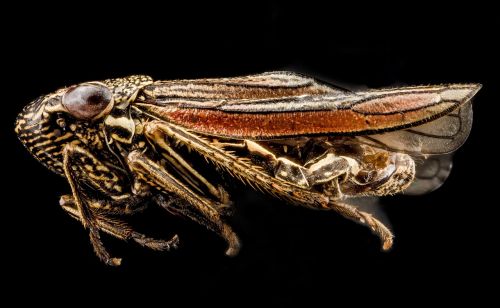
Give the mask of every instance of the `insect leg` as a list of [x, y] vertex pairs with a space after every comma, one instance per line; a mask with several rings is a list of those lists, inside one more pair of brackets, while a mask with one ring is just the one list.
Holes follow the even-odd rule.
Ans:
[[166, 139], [161, 137], [157, 134], [145, 133], [146, 137], [152, 142], [159, 147], [165, 151], [161, 153], [167, 160], [178, 165], [178, 169], [184, 170], [194, 177], [202, 184], [206, 187], [210, 194], [214, 196], [220, 203], [221, 210], [227, 208], [231, 205], [231, 201], [229, 195], [225, 189], [221, 186], [216, 187], [212, 184], [199, 173], [185, 160], [166, 142]]
[[173, 194], [187, 201], [187, 202], [177, 204], [178, 208], [174, 209], [175, 212], [183, 215], [205, 226], [218, 234], [226, 240], [228, 247], [226, 254], [230, 256], [234, 256], [238, 253], [240, 246], [239, 240], [237, 236], [227, 224], [223, 222], [217, 209], [220, 205], [209, 199], [198, 195], [170, 174], [161, 166], [138, 151], [133, 151], [127, 156], [127, 161], [132, 172], [142, 181], [164, 193], [169, 194]]
[[381, 222], [370, 214], [366, 212], [359, 210], [355, 207], [351, 205], [342, 202], [336, 201], [331, 201], [327, 207], [335, 211], [345, 217], [359, 223], [367, 226], [379, 237], [382, 242], [382, 250], [389, 250], [392, 246], [394, 237], [391, 231]]
[[[155, 250], [166, 251], [177, 247], [179, 240], [178, 236], [174, 235], [170, 240], [160, 240], [148, 237], [145, 235], [135, 231], [125, 223], [115, 218], [112, 219], [103, 215], [95, 214], [95, 223], [100, 230], [116, 238], [123, 240], [132, 240], [141, 245], [142, 246]], [[77, 208], [73, 197], [69, 195], [65, 195], [61, 197], [60, 202], [61, 207], [73, 218], [81, 222], [82, 218], [80, 213]], [[95, 203], [99, 201], [91, 201]]]
[[92, 162], [97, 161], [94, 156], [85, 149], [79, 146], [72, 144], [65, 145], [63, 152], [63, 170], [70, 186], [74, 200], [75, 206], [79, 214], [80, 220], [84, 228], [89, 228], [89, 236], [95, 252], [98, 257], [104, 262], [109, 265], [116, 266], [120, 265], [122, 259], [118, 258], [112, 258], [104, 246], [100, 238], [99, 229], [96, 221], [96, 217], [89, 206], [88, 202], [88, 198], [85, 194], [81, 175], [86, 174], [85, 167], [93, 167], [89, 164], [84, 164], [84, 161], [89, 160]]

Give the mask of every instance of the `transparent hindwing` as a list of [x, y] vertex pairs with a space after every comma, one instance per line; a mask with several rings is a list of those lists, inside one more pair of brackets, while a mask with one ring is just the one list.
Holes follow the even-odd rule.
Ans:
[[415, 157], [416, 164], [416, 172], [415, 181], [404, 193], [414, 195], [427, 193], [433, 191], [443, 184], [450, 173], [452, 165], [452, 153], [458, 149], [466, 140], [470, 132], [472, 125], [472, 108], [470, 101], [453, 111], [439, 118], [419, 126], [412, 127], [408, 129], [372, 135], [362, 136], [356, 138], [361, 143], [391, 151], [407, 153]]

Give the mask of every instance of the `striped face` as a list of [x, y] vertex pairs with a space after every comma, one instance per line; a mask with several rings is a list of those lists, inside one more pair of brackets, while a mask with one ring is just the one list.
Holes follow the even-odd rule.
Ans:
[[39, 97], [24, 108], [17, 118], [15, 130], [20, 140], [33, 156], [49, 169], [58, 174], [63, 174], [62, 163], [64, 146], [69, 143], [82, 144], [93, 150], [101, 151], [107, 149], [106, 140], [114, 139], [119, 142], [129, 142], [136, 131], [128, 112], [128, 104], [134, 100], [140, 88], [152, 82], [151, 78], [147, 76], [131, 76], [126, 78], [110, 79], [100, 82], [88, 82], [61, 89], [51, 94]]
[[17, 118], [15, 130], [19, 139], [35, 158], [36, 158], [45, 166], [51, 170], [59, 174], [63, 174], [62, 165], [62, 151], [65, 144], [76, 141], [74, 132], [68, 129], [66, 120], [62, 115], [58, 116], [56, 110], [61, 107], [61, 99], [62, 93], [57, 93], [53, 95], [39, 97], [24, 108]]

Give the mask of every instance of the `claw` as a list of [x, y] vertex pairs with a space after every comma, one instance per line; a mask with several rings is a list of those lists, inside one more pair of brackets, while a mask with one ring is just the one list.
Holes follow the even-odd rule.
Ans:
[[112, 266], [120, 266], [122, 261], [122, 259], [120, 258], [110, 258], [106, 264]]
[[226, 256], [231, 257], [235, 257], [239, 252], [241, 248], [241, 244], [238, 237], [234, 232], [230, 231], [226, 236], [226, 240], [228, 243], [228, 248], [225, 252]]
[[222, 204], [216, 207], [217, 212], [222, 216], [228, 217], [233, 215], [235, 211], [234, 207], [232, 206], [232, 202], [231, 204]]
[[382, 249], [383, 251], [387, 251], [391, 249], [393, 245], [393, 239], [392, 237], [388, 239], [387, 239], [383, 242]]
[[238, 242], [238, 245], [233, 247], [233, 246], [228, 248], [225, 253], [226, 256], [230, 257], [234, 257], [238, 255], [240, 249], [240, 245]]

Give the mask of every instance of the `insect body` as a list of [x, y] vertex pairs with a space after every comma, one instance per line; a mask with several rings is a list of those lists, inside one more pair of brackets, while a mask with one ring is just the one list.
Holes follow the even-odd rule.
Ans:
[[120, 265], [120, 259], [111, 257], [100, 240], [101, 232], [157, 250], [167, 250], [177, 246], [178, 236], [168, 240], [153, 239], [137, 232], [117, 217], [136, 212], [153, 202], [175, 214], [188, 217], [220, 235], [228, 244], [227, 255], [235, 255], [240, 248], [239, 239], [222, 217], [233, 204], [219, 177], [207, 177], [194, 162], [194, 156], [202, 157], [214, 166], [217, 174], [226, 173], [255, 188], [295, 204], [315, 209], [331, 210], [369, 227], [381, 238], [383, 249], [391, 248], [393, 236], [387, 227], [371, 215], [348, 203], [350, 198], [365, 196], [382, 196], [401, 192], [422, 193], [435, 189], [445, 180], [450, 170], [449, 158], [435, 155], [453, 152], [465, 141], [471, 128], [472, 118], [471, 99], [480, 88], [478, 84], [409, 87], [351, 92], [290, 72], [272, 72], [251, 76], [215, 79], [156, 81], [147, 76], [136, 76], [75, 85], [37, 99], [25, 107], [17, 119], [16, 132], [24, 145], [44, 166], [66, 178], [72, 194], [61, 196], [60, 205], [89, 230], [91, 242], [98, 257], [109, 265]]

